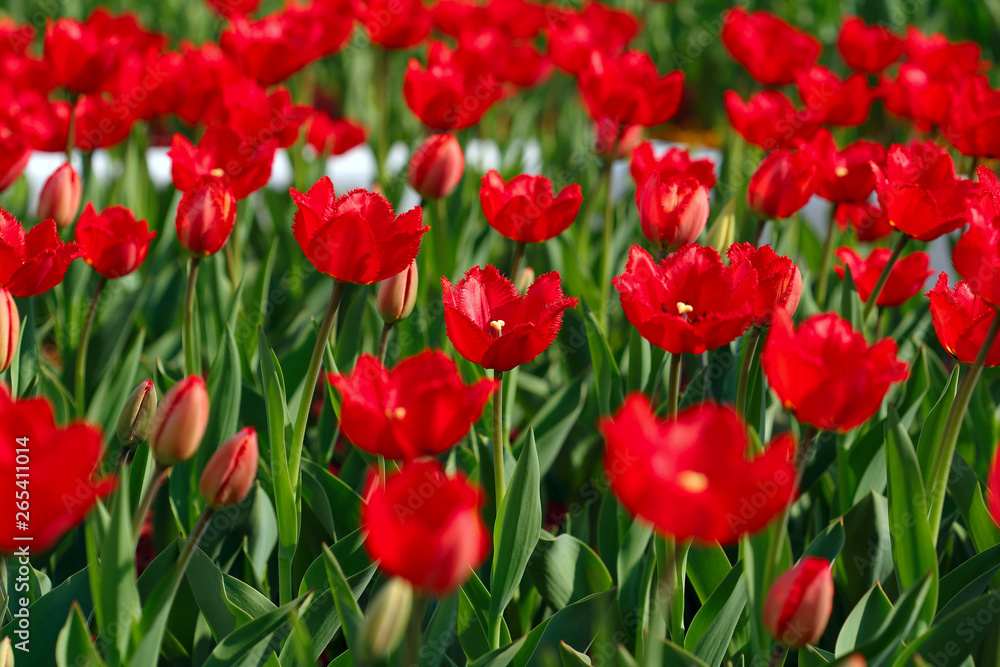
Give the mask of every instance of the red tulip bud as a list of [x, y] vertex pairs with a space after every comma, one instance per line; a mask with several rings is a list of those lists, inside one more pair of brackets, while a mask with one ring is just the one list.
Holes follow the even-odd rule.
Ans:
[[[614, 119], [605, 117], [595, 124], [595, 152], [605, 158], [618, 159], [628, 159], [642, 140], [643, 129], [642, 125], [628, 125], [623, 127]], [[611, 156], [614, 149], [615, 154]]]
[[219, 251], [229, 238], [235, 222], [236, 200], [230, 188], [219, 178], [212, 176], [206, 176], [198, 179], [184, 195], [179, 203], [175, 223], [179, 241], [184, 249], [196, 257], [206, 257]]
[[68, 162], [61, 166], [48, 178], [41, 191], [37, 209], [37, 219], [44, 220], [50, 218], [54, 219], [59, 228], [65, 228], [73, 222], [79, 211], [82, 197], [82, 184], [78, 174]]
[[5, 288], [0, 288], [0, 372], [5, 371], [11, 364], [18, 345], [20, 330], [20, 320], [18, 311], [12, 295]]
[[673, 250], [696, 240], [706, 225], [709, 214], [709, 203], [708, 190], [698, 180], [688, 177], [668, 177], [662, 180], [659, 173], [654, 173], [636, 193], [636, 199], [642, 231], [645, 237], [656, 245]]
[[534, 270], [530, 267], [523, 267], [518, 273], [515, 280], [515, 289], [522, 294], [526, 293], [534, 281], [536, 276]]
[[418, 277], [416, 260], [413, 260], [408, 267], [399, 273], [383, 281], [379, 285], [376, 297], [376, 307], [383, 321], [388, 324], [393, 324], [409, 316], [414, 308], [417, 293]]
[[190, 459], [198, 449], [207, 426], [209, 411], [209, 402], [205, 384], [201, 377], [192, 375], [181, 380], [168, 391], [157, 410], [150, 438], [150, 445], [157, 462], [164, 465], [171, 465]]
[[449, 195], [461, 180], [465, 166], [463, 151], [457, 139], [450, 133], [432, 135], [421, 144], [411, 158], [407, 178], [407, 183], [426, 199], [436, 199]]
[[766, 599], [763, 612], [764, 626], [773, 637], [793, 648], [800, 648], [818, 641], [826, 628], [832, 611], [834, 584], [830, 562], [823, 558], [805, 557], [799, 563], [779, 577], [772, 586]]
[[248, 494], [255, 480], [258, 466], [258, 443], [256, 433], [252, 426], [243, 429], [222, 444], [209, 460], [201, 476], [199, 485], [200, 491], [207, 504], [214, 508], [226, 507], [240, 503]]

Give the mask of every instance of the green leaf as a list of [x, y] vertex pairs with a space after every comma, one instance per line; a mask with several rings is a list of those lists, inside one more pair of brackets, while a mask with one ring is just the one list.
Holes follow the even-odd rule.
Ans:
[[224, 337], [209, 372], [207, 389], [210, 400], [211, 409], [205, 435], [196, 455], [197, 464], [194, 471], [199, 474], [210, 457], [223, 442], [236, 433], [238, 422], [242, 388], [239, 354], [231, 327], [227, 325]]
[[[489, 607], [490, 593], [474, 571], [459, 591], [459, 602], [457, 622], [457, 629], [460, 643], [465, 654], [470, 661], [479, 659], [490, 651], [490, 644], [488, 632], [489, 621], [487, 614]], [[509, 643], [511, 639], [505, 620], [501, 617], [500, 622], [501, 644]]]
[[892, 611], [892, 605], [879, 583], [876, 583], [852, 610], [842, 625], [837, 638], [835, 651], [836, 655], [843, 655], [852, 651], [857, 646], [863, 644], [873, 638], [878, 630]]
[[524, 644], [517, 653], [513, 664], [519, 667], [532, 667], [545, 665], [547, 660], [554, 658], [558, 660], [560, 643], [563, 643], [578, 651], [587, 651], [597, 634], [606, 616], [614, 604], [614, 591], [605, 591], [585, 598], [560, 610], [530, 631], [526, 637]]
[[629, 341], [627, 388], [629, 392], [641, 390], [646, 383], [651, 370], [651, 344], [642, 337], [637, 328], [630, 326]]
[[884, 496], [871, 492], [844, 514], [845, 541], [841, 556], [834, 564], [835, 578], [838, 592], [844, 596], [848, 605], [853, 607], [876, 582], [886, 580], [892, 573], [893, 565], [890, 550], [885, 547], [891, 543], [887, 502]]
[[196, 549], [188, 566], [186, 576], [192, 592], [216, 640], [220, 640], [230, 634], [238, 627], [275, 609], [275, 605], [267, 598], [243, 582], [225, 575], [200, 549]]
[[117, 490], [110, 527], [104, 538], [101, 550], [100, 595], [94, 597], [100, 600], [97, 610], [99, 635], [106, 638], [107, 651], [106, 656], [111, 664], [121, 664], [127, 654], [133, 626], [141, 616], [141, 606], [136, 581], [134, 554], [135, 544], [132, 532], [132, 516], [128, 493], [128, 476], [129, 466], [123, 466], [120, 474], [122, 480]]
[[613, 584], [610, 574], [598, 555], [584, 543], [571, 535], [565, 534], [554, 537], [547, 533], [542, 533], [529, 562], [527, 571], [539, 593], [549, 606], [557, 610], [592, 594], [610, 589]]
[[886, 619], [873, 634], [871, 639], [856, 648], [856, 652], [861, 653], [870, 664], [880, 664], [890, 656], [909, 634], [917, 620], [931, 587], [931, 575], [929, 574], [913, 586], [902, 593]]
[[938, 604], [938, 617], [946, 616], [960, 606], [976, 598], [984, 591], [1000, 568], [1000, 543], [984, 552], [977, 554], [954, 569], [940, 580]]
[[360, 522], [361, 497], [341, 479], [332, 475], [327, 469], [305, 458], [302, 466], [303, 480], [303, 498], [329, 533], [331, 538], [337, 539], [338, 535], [346, 535], [358, 529]]
[[864, 322], [862, 320], [862, 315], [863, 307], [856, 288], [856, 283], [849, 267], [844, 267], [845, 269], [841, 287], [841, 293], [840, 316], [852, 323], [853, 328], [857, 331], [865, 332]]
[[660, 664], [664, 667], [709, 667], [708, 663], [705, 662], [680, 646], [668, 640], [661, 640], [651, 645], [650, 650], [651, 654], [659, 652], [663, 661], [650, 661], [645, 664]]
[[542, 515], [540, 495], [540, 476], [534, 433], [530, 431], [497, 514], [489, 612], [491, 620], [499, 618], [517, 590], [529, 559], [539, 538]]
[[916, 455], [909, 437], [900, 423], [894, 407], [890, 406], [886, 429], [886, 460], [889, 496], [888, 503], [891, 526], [892, 554], [900, 590], [908, 589], [929, 574], [930, 584], [920, 619], [922, 624], [929, 625], [936, 609], [938, 582], [936, 549], [927, 518], [927, 508], [922, 477]]
[[336, 556], [325, 544], [323, 548], [324, 561], [332, 595], [334, 600], [337, 613], [341, 620], [342, 629], [348, 646], [354, 655], [363, 655], [359, 645], [361, 628], [364, 618], [363, 614], [340, 565]]
[[418, 654], [420, 667], [438, 667], [444, 657], [447, 650], [454, 642], [454, 630], [456, 626], [458, 615], [459, 593], [456, 592], [440, 600], [435, 608], [428, 626], [422, 637], [421, 648]]
[[731, 570], [695, 615], [684, 638], [684, 648], [711, 665], [718, 665], [725, 656], [728, 648], [747, 603], [747, 594], [743, 570], [743, 561], [739, 561]]
[[930, 474], [935, 452], [940, 442], [946, 419], [955, 399], [960, 372], [960, 367], [958, 363], [953, 370], [947, 385], [935, 404], [924, 420], [921, 428], [917, 446], [917, 455], [922, 478], [925, 482], [925, 492], [929, 497], [934, 491], [927, 487], [931, 482]]
[[893, 667], [904, 667], [913, 664], [916, 655], [922, 656], [926, 662], [939, 667], [956, 666], [963, 665], [971, 653], [987, 633], [996, 633], [1000, 618], [1000, 592], [993, 590], [983, 596], [972, 600], [957, 608], [912, 642], [900, 656], [893, 662]]
[[[88, 614], [92, 608], [88, 571], [88, 567], [73, 575], [29, 606], [32, 619], [56, 619], [66, 617], [75, 605], [80, 607], [84, 614]], [[54, 646], [61, 629], [57, 623], [35, 623], [31, 630], [31, 644], [35, 646]], [[0, 636], [14, 637], [14, 632], [17, 628], [18, 623], [16, 619], [0, 628]], [[32, 654], [15, 651], [15, 657], [18, 665], [27, 664]], [[15, 612], [18, 605], [11, 604], [11, 613]]]
[[844, 546], [845, 539], [845, 535], [843, 518], [839, 518], [834, 521], [808, 545], [803, 555], [823, 558], [832, 562], [839, 556]]
[[584, 305], [586, 313], [586, 325], [587, 339], [594, 371], [594, 376], [598, 400], [598, 404], [601, 414], [610, 414], [623, 400], [622, 384], [620, 371], [606, 339], [593, 312]]
[[[91, 641], [91, 636], [85, 619], [79, 606], [74, 603], [66, 622], [58, 636], [55, 646], [55, 654], [58, 667], [103, 667], [104, 664]], [[45, 645], [41, 645], [43, 651]]]
[[564, 642], [560, 642], [559, 647], [559, 655], [561, 667], [592, 667], [592, 660], [585, 654], [574, 649]]
[[732, 568], [724, 549], [718, 545], [711, 546], [693, 546], [688, 550], [687, 569], [687, 575], [700, 600], [704, 603], [722, 582]]
[[577, 423], [585, 405], [586, 395], [584, 380], [581, 378], [557, 391], [533, 416], [513, 446], [515, 451], [522, 449], [529, 429], [535, 433], [539, 462], [540, 475], [544, 477], [555, 461], [572, 429]]
[[291, 619], [301, 605], [308, 602], [309, 596], [291, 602], [268, 613], [240, 627], [224, 638], [215, 648], [202, 667], [262, 667], [268, 664], [276, 649], [289, 634], [291, 629]]

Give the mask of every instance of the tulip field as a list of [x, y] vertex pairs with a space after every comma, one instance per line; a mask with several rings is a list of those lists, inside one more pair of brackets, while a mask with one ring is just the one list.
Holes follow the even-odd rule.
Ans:
[[182, 0], [6, 0], [0, 21], [0, 667], [286, 667], [306, 665], [424, 667], [999, 667], [1000, 659], [1000, 94], [1000, 4], [995, 0]]

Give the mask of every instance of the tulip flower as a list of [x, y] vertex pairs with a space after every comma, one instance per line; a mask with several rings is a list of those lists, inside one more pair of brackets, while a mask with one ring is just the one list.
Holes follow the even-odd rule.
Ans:
[[1000, 178], [986, 166], [981, 165], [977, 168], [978, 184], [978, 190], [973, 197], [974, 211], [974, 219], [985, 223], [989, 223], [1000, 217]]
[[75, 228], [75, 238], [83, 249], [83, 258], [98, 273], [105, 278], [114, 280], [134, 272], [146, 258], [150, 242], [156, 236], [156, 232], [151, 232], [145, 220], [137, 220], [129, 209], [119, 206], [108, 207], [98, 215], [95, 210], [92, 203], [88, 202]]
[[793, 27], [778, 17], [765, 11], [748, 12], [738, 5], [725, 13], [721, 36], [722, 43], [736, 62], [745, 67], [753, 78], [764, 85], [779, 86], [793, 83], [798, 69], [812, 65], [820, 55], [821, 45], [812, 35]]
[[462, 149], [456, 138], [451, 133], [433, 134], [421, 144], [411, 157], [407, 174], [407, 183], [426, 199], [437, 199], [448, 196], [461, 181], [465, 168], [465, 161]]
[[765, 90], [751, 96], [745, 103], [736, 92], [730, 90], [724, 93], [724, 103], [731, 125], [746, 141], [769, 151], [793, 146], [797, 140], [808, 140], [814, 135], [821, 121], [821, 115], [810, 109], [797, 109], [787, 97], [779, 91]]
[[430, 12], [421, 0], [353, 0], [351, 4], [357, 19], [364, 27], [371, 41], [385, 49], [405, 49], [413, 47], [424, 41], [429, 34], [432, 26], [432, 18]]
[[[930, 257], [926, 252], [916, 251], [895, 262], [878, 296], [876, 304], [881, 307], [895, 307], [903, 304], [922, 290], [927, 278], [934, 272], [929, 269]], [[862, 302], [867, 302], [891, 255], [891, 250], [887, 248], [874, 248], [866, 259], [862, 259], [852, 248], [843, 247], [836, 250], [836, 255], [845, 266], [849, 268]], [[845, 274], [845, 267], [835, 266], [834, 270], [842, 280]]]
[[205, 0], [207, 5], [214, 11], [220, 15], [229, 18], [249, 15], [255, 12], [260, 4], [260, 0]]
[[816, 195], [834, 203], [844, 202], [865, 203], [873, 191], [875, 185], [872, 163], [884, 168], [886, 161], [886, 151], [882, 145], [860, 139], [838, 151], [830, 130], [821, 128], [810, 142], [799, 143], [800, 147], [811, 155], [817, 167], [816, 178]]
[[780, 150], [766, 157], [750, 179], [747, 195], [747, 206], [763, 218], [788, 218], [806, 205], [815, 191], [817, 168], [815, 162], [807, 152]]
[[729, 343], [744, 333], [753, 320], [757, 280], [756, 272], [747, 262], [731, 267], [725, 266], [715, 249], [690, 244], [669, 255], [657, 264], [648, 252], [636, 245], [631, 248], [625, 272], [611, 281], [619, 291], [626, 318], [651, 343], [676, 355], [684, 353], [701, 353]]
[[14, 183], [23, 172], [31, 155], [31, 147], [20, 133], [17, 132], [0, 123], [0, 192], [4, 191]]
[[621, 159], [629, 159], [636, 148], [642, 141], [644, 128], [639, 125], [628, 125], [622, 126], [617, 120], [610, 118], [602, 118], [594, 123], [595, 140], [594, 145], [594, 153], [610, 162]]
[[903, 39], [883, 25], [866, 25], [862, 19], [846, 15], [842, 23], [837, 42], [837, 48], [845, 63], [852, 68], [866, 73], [879, 73], [898, 60], [903, 53]]
[[805, 556], [799, 563], [778, 577], [768, 592], [763, 609], [763, 623], [768, 632], [777, 640], [792, 648], [801, 648], [819, 641], [828, 623], [833, 608], [834, 582], [830, 562], [823, 558]]
[[75, 219], [78, 213], [82, 196], [82, 184], [78, 174], [69, 163], [65, 163], [49, 176], [41, 190], [36, 213], [37, 218], [41, 220], [54, 219], [59, 228], [68, 227]]
[[199, 376], [191, 375], [177, 382], [167, 393], [157, 408], [149, 437], [150, 447], [158, 464], [168, 466], [190, 459], [197, 451], [206, 430], [209, 412], [209, 403], [205, 381]]
[[395, 216], [391, 204], [379, 194], [357, 188], [337, 198], [331, 179], [322, 176], [305, 194], [291, 188], [291, 195], [298, 207], [294, 217], [293, 233], [305, 255], [317, 270], [340, 281], [361, 284], [380, 282], [402, 271], [415, 259], [423, 234], [430, 228], [422, 224], [422, 211], [419, 207]]
[[992, 89], [986, 76], [982, 75], [971, 75], [964, 78], [954, 91], [944, 125], [941, 129], [943, 137], [964, 155], [989, 158], [1000, 158], [1000, 91]]
[[235, 222], [237, 203], [233, 192], [225, 183], [224, 176], [208, 175], [197, 179], [184, 194], [179, 202], [175, 222], [176, 232], [181, 246], [197, 259], [215, 254], [223, 247], [231, 235]]
[[270, 92], [250, 79], [238, 79], [224, 85], [214, 106], [202, 121], [206, 123], [218, 123], [228, 126], [247, 139], [249, 143], [266, 141], [273, 138], [279, 148], [288, 148], [298, 140], [301, 127], [314, 115], [314, 110], [309, 106], [293, 104], [288, 90], [279, 86]]
[[416, 260], [413, 260], [408, 267], [399, 273], [380, 282], [376, 295], [376, 308], [385, 325], [394, 324], [408, 317], [414, 309], [417, 293], [418, 277]]
[[216, 509], [235, 505], [243, 501], [250, 491], [256, 478], [258, 466], [258, 444], [256, 432], [253, 427], [246, 427], [223, 443], [212, 455], [202, 472], [199, 483], [200, 493], [208, 506]]
[[655, 156], [652, 144], [647, 141], [639, 144], [631, 154], [630, 171], [638, 190], [654, 173], [658, 173], [663, 181], [671, 177], [694, 178], [708, 190], [716, 185], [715, 164], [709, 158], [693, 160], [688, 151], [678, 148], [671, 148], [658, 158]]
[[475, 267], [466, 272], [464, 279], [453, 286], [447, 278], [441, 277], [447, 336], [459, 353], [473, 363], [502, 372], [533, 360], [553, 342], [561, 327], [563, 311], [576, 305], [579, 299], [563, 296], [558, 272], [551, 272], [539, 276], [524, 295], [518, 294], [512, 283], [493, 266]]
[[384, 573], [406, 579], [419, 591], [438, 596], [445, 596], [461, 586], [482, 563], [490, 551], [490, 538], [480, 514], [484, 501], [483, 493], [460, 472], [448, 477], [436, 460], [407, 463], [400, 471], [381, 480], [374, 474], [370, 477], [361, 511], [361, 528], [367, 535], [364, 544], [366, 551]]
[[108, 495], [114, 487], [114, 477], [97, 477], [103, 453], [103, 438], [99, 427], [83, 422], [75, 422], [65, 426], [56, 426], [53, 406], [46, 397], [14, 399], [6, 385], [0, 384], [0, 490], [13, 504], [17, 492], [24, 488], [16, 482], [25, 478], [16, 469], [16, 454], [28, 454], [30, 459], [30, 521], [27, 529], [15, 527], [15, 513], [12, 505], [0, 535], [0, 552], [11, 553], [26, 544], [17, 537], [30, 537], [32, 553], [40, 555], [55, 546], [66, 533], [81, 523], [98, 500]]
[[796, 76], [797, 89], [805, 107], [818, 115], [822, 122], [833, 125], [854, 127], [862, 124], [867, 120], [874, 93], [869, 88], [867, 78], [864, 74], [856, 73], [842, 80], [835, 74], [826, 68], [816, 65], [799, 70]]
[[520, 243], [539, 243], [553, 238], [569, 227], [576, 218], [583, 198], [579, 184], [567, 185], [554, 197], [551, 181], [547, 177], [522, 174], [506, 183], [496, 170], [491, 170], [483, 177], [479, 195], [486, 221], [502, 235]]
[[416, 59], [410, 59], [404, 77], [403, 92], [406, 103], [413, 113], [426, 125], [435, 130], [458, 130], [475, 125], [494, 103], [500, 99], [502, 92], [502, 85], [493, 74], [478, 66], [473, 66], [473, 61], [456, 59], [453, 52], [443, 42], [431, 42], [428, 48], [427, 65], [424, 69]]
[[870, 346], [861, 333], [854, 330], [849, 322], [832, 313], [814, 315], [805, 321], [796, 330], [787, 314], [777, 311], [761, 357], [762, 367], [768, 382], [788, 412], [793, 413], [800, 422], [822, 429], [844, 433], [864, 423], [878, 411], [891, 385], [906, 380], [909, 376], [907, 365], [897, 358], [897, 343], [887, 337]]
[[757, 287], [753, 302], [754, 312], [751, 324], [757, 327], [768, 326], [779, 309], [791, 317], [795, 313], [800, 300], [802, 288], [802, 278], [798, 266], [787, 257], [778, 254], [768, 245], [757, 247], [749, 243], [735, 243], [726, 251], [731, 268], [746, 264], [753, 269], [757, 277]]
[[677, 112], [683, 92], [684, 74], [679, 69], [660, 77], [656, 66], [646, 52], [631, 51], [615, 56], [604, 55], [599, 51], [594, 51], [586, 68], [581, 71], [578, 77], [578, 87], [589, 114], [596, 122], [607, 117], [623, 124], [650, 127], [664, 123]]
[[20, 222], [5, 210], [0, 209], [0, 288], [6, 288], [13, 296], [28, 297], [47, 291], [62, 281], [68, 267], [73, 260], [82, 255], [83, 249], [76, 243], [64, 243], [60, 240], [55, 221], [50, 219], [35, 225], [26, 233]]
[[904, 45], [908, 60], [937, 76], [947, 73], [962, 74], [972, 74], [981, 68], [981, 46], [971, 41], [951, 42], [942, 34], [926, 35], [915, 26], [908, 25]]
[[333, 118], [325, 112], [320, 110], [314, 110], [306, 134], [306, 143], [313, 147], [321, 156], [340, 155], [359, 145], [364, 144], [367, 138], [367, 131], [363, 126], [350, 120], [342, 118]]
[[922, 131], [929, 131], [934, 124], [943, 125], [947, 119], [947, 115], [956, 82], [950, 77], [943, 78], [937, 77], [920, 66], [909, 62], [905, 62], [899, 66], [894, 79], [883, 76], [880, 82], [880, 88], [886, 109], [895, 115], [912, 120], [917, 128]]
[[133, 126], [139, 119], [136, 114], [137, 110], [129, 107], [100, 93], [95, 93], [80, 96], [73, 108], [74, 120], [74, 129], [73, 142], [75, 147], [86, 152], [91, 152], [101, 148], [110, 148], [123, 142], [129, 135]]
[[153, 422], [158, 400], [154, 384], [151, 380], [146, 380], [139, 384], [126, 401], [120, 413], [116, 430], [116, 434], [123, 449], [130, 449], [145, 441], [149, 435]]
[[388, 371], [377, 358], [362, 354], [351, 374], [328, 374], [328, 380], [342, 396], [340, 427], [347, 439], [364, 451], [391, 459], [409, 460], [443, 453], [465, 437], [472, 425], [478, 420], [489, 397], [500, 386], [498, 381], [483, 379], [467, 386], [463, 381], [456, 365], [442, 353], [428, 350], [400, 362]]
[[565, 9], [560, 12], [550, 12], [550, 24], [548, 28], [548, 55], [557, 66], [568, 74], [577, 75], [588, 66], [591, 54], [595, 49], [611, 56], [618, 53], [639, 33], [639, 23], [635, 16], [626, 11], [612, 8], [594, 0], [589, 0], [580, 11]]
[[795, 497], [796, 471], [791, 461], [795, 448], [795, 440], [787, 433], [774, 439], [762, 454], [750, 460], [746, 458], [748, 443], [745, 425], [732, 408], [708, 402], [689, 407], [666, 419], [657, 418], [647, 398], [640, 394], [630, 394], [614, 417], [603, 417], [597, 425], [605, 440], [605, 470], [615, 495], [628, 512], [653, 524], [656, 530], [679, 541], [693, 539], [700, 543], [734, 544], [741, 536], [761, 530], [784, 510]]
[[884, 212], [878, 205], [868, 202], [860, 203], [842, 202], [836, 205], [835, 220], [842, 232], [847, 231], [848, 227], [853, 229], [859, 241], [873, 241], [889, 236], [893, 230]]
[[501, 81], [525, 88], [537, 85], [549, 76], [554, 68], [550, 60], [531, 43], [518, 41], [502, 30], [492, 26], [485, 26], [475, 31], [467, 30], [461, 33], [459, 39], [459, 47], [455, 52], [455, 58], [478, 60]]
[[709, 213], [709, 203], [708, 190], [694, 178], [670, 177], [662, 179], [658, 172], [653, 174], [635, 194], [643, 235], [658, 248], [674, 250], [686, 244], [695, 242], [707, 223]]
[[20, 316], [15, 302], [10, 292], [0, 286], [0, 373], [6, 371], [12, 363], [17, 350], [20, 337]]
[[987, 222], [978, 220], [973, 222], [954, 246], [952, 254], [952, 261], [956, 270], [974, 292], [987, 302], [996, 307], [1000, 307], [1000, 227], [997, 220]]
[[243, 199], [266, 184], [270, 177], [277, 141], [272, 138], [256, 141], [244, 136], [233, 128], [217, 124], [209, 127], [196, 147], [178, 133], [174, 135], [169, 153], [172, 162], [171, 169], [172, 180], [178, 190], [186, 192], [192, 188], [201, 176], [228, 177], [228, 184], [237, 200]]
[[[930, 302], [930, 309], [935, 332], [942, 346], [949, 354], [960, 362], [970, 364], [974, 362], [985, 341], [988, 330], [996, 314], [996, 309], [973, 291], [967, 281], [959, 281], [953, 288], [949, 288], [948, 274], [941, 272], [935, 285], [926, 295]], [[993, 343], [985, 359], [985, 367], [993, 367], [1000, 365], [1000, 340]]]

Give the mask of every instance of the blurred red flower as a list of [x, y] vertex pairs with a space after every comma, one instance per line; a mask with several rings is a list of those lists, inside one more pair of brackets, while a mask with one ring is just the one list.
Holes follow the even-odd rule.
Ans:
[[[455, 53], [455, 57], [461, 59], [465, 58], [478, 59], [480, 68], [491, 71], [499, 80], [523, 87], [530, 87], [536, 85], [551, 74], [553, 67], [547, 56], [543, 55], [531, 42], [515, 41], [508, 33], [496, 28], [484, 27], [476, 30], [466, 30], [461, 33], [458, 49]], [[475, 68], [478, 64], [469, 64], [466, 68]]]
[[407, 104], [413, 113], [426, 125], [435, 130], [452, 130], [463, 129], [478, 123], [481, 118], [500, 97], [503, 91], [501, 82], [493, 73], [482, 68], [480, 59], [466, 59], [456, 58], [454, 52], [441, 42], [433, 42], [428, 46], [427, 65], [424, 69], [417, 60], [411, 58], [404, 76], [403, 93]]
[[851, 68], [870, 73], [879, 73], [899, 59], [903, 51], [903, 39], [894, 33], [887, 27], [879, 24], [869, 25], [857, 17], [845, 16], [838, 36], [837, 47], [845, 63]]
[[815, 191], [817, 179], [817, 165], [807, 151], [791, 151], [782, 149], [767, 156], [751, 177], [747, 193], [747, 205], [759, 215], [765, 218], [781, 219], [790, 217], [806, 205]]
[[986, 76], [980, 75], [968, 75], [952, 91], [951, 99], [941, 133], [946, 140], [963, 154], [969, 156], [992, 158], [1000, 158], [1000, 91], [992, 89]]
[[227, 177], [229, 186], [237, 199], [242, 199], [264, 186], [269, 179], [277, 143], [273, 138], [255, 142], [229, 126], [216, 124], [210, 126], [205, 132], [197, 146], [193, 146], [186, 138], [179, 134], [174, 135], [169, 153], [172, 161], [171, 173], [175, 187], [182, 192], [190, 189], [197, 178], [204, 176]]
[[651, 142], [644, 141], [636, 147], [631, 156], [630, 171], [637, 188], [640, 188], [653, 173], [658, 173], [662, 179], [676, 176], [693, 178], [709, 189], [713, 188], [716, 182], [715, 165], [711, 159], [707, 158], [694, 160], [688, 151], [680, 148], [670, 148], [657, 159]]
[[886, 161], [886, 149], [880, 144], [864, 140], [858, 140], [838, 151], [832, 135], [826, 128], [821, 128], [810, 142], [802, 142], [799, 147], [810, 153], [817, 167], [816, 176], [816, 195], [834, 203], [845, 202], [863, 203], [867, 201], [875, 187], [874, 174], [871, 167], [872, 163], [884, 168]]
[[325, 156], [343, 154], [351, 149], [364, 143], [367, 138], [367, 131], [364, 126], [346, 118], [334, 118], [324, 111], [315, 108], [312, 115], [306, 134], [306, 143], [315, 148], [318, 153]]
[[417, 45], [426, 39], [432, 27], [432, 15], [422, 0], [352, 0], [351, 5], [358, 20], [364, 27], [371, 41], [385, 49], [406, 49]]
[[[930, 257], [926, 252], [917, 251], [898, 259], [894, 265], [878, 297], [876, 305], [886, 307], [898, 307], [923, 290], [927, 278], [934, 273], [929, 269]], [[836, 256], [850, 270], [861, 301], [867, 303], [872, 291], [892, 253], [889, 248], [874, 248], [864, 260], [853, 248], [841, 247], [836, 252]], [[840, 278], [844, 279], [845, 267], [835, 265], [834, 270]]]
[[47, 291], [62, 281], [69, 264], [83, 254], [83, 249], [76, 243], [62, 243], [55, 221], [51, 219], [38, 223], [26, 232], [20, 222], [5, 210], [0, 209], [0, 285], [16, 297], [28, 297]]
[[301, 127], [313, 115], [313, 109], [307, 106], [293, 104], [288, 90], [282, 87], [276, 87], [270, 93], [250, 79], [243, 79], [223, 86], [220, 96], [211, 113], [201, 120], [206, 123], [217, 122], [230, 126], [245, 137], [248, 142], [259, 144], [275, 139], [278, 147], [287, 148], [298, 140]]
[[227, 17], [245, 16], [251, 14], [256, 11], [260, 3], [260, 0], [205, 0], [208, 6], [214, 11], [222, 16]]
[[611, 8], [593, 0], [589, 0], [580, 11], [564, 10], [560, 13], [551, 13], [548, 29], [548, 55], [558, 67], [569, 74], [576, 75], [588, 66], [592, 52], [596, 50], [607, 55], [619, 54], [639, 32], [639, 23], [635, 16], [626, 11]]
[[[941, 345], [949, 354], [962, 363], [972, 363], [977, 356], [992, 322], [997, 313], [996, 308], [974, 293], [966, 281], [960, 281], [950, 288], [947, 273], [942, 272], [934, 286], [926, 295], [929, 299], [933, 326]], [[987, 355], [985, 362], [986, 367], [994, 367], [1000, 365], [1000, 340], [996, 340]]]
[[108, 207], [99, 214], [95, 211], [93, 204], [88, 202], [79, 218], [74, 232], [76, 241], [83, 249], [83, 258], [98, 273], [108, 279], [120, 278], [132, 272], [140, 266], [147, 256], [150, 241], [156, 236], [156, 232], [151, 232], [145, 220], [136, 220], [131, 210], [121, 206]]
[[465, 159], [461, 146], [455, 136], [449, 133], [431, 135], [416, 149], [410, 159], [407, 175], [407, 183], [426, 199], [436, 199], [448, 196], [461, 181], [465, 168]]
[[733, 243], [726, 252], [732, 268], [739, 267], [742, 263], [750, 266], [757, 275], [757, 286], [753, 302], [753, 325], [761, 327], [770, 325], [776, 311], [781, 309], [790, 317], [795, 313], [801, 297], [802, 285], [802, 277], [798, 267], [790, 258], [778, 254], [768, 245], [757, 247], [750, 243]]
[[952, 252], [952, 261], [955, 269], [964, 279], [973, 292], [995, 306], [1000, 308], [1000, 225], [1000, 218], [989, 220], [975, 219], [955, 245]]
[[483, 211], [488, 223], [502, 235], [516, 241], [528, 243], [540, 243], [557, 236], [570, 226], [576, 218], [582, 202], [582, 194], [579, 184], [569, 184], [554, 196], [552, 182], [544, 176], [521, 174], [506, 183], [497, 171], [491, 170], [483, 177], [479, 195]]
[[591, 54], [587, 67], [580, 72], [577, 80], [581, 95], [591, 117], [596, 121], [606, 118], [611, 118], [622, 124], [650, 127], [664, 123], [677, 112], [684, 89], [684, 74], [677, 69], [661, 77], [656, 66], [648, 54], [642, 51], [629, 51], [613, 57], [596, 51]]
[[5, 190], [17, 180], [23, 172], [31, 155], [31, 147], [20, 133], [13, 131], [5, 125], [0, 125], [0, 192]]
[[765, 85], [778, 86], [793, 83], [797, 69], [813, 64], [820, 55], [822, 45], [811, 35], [790, 25], [778, 17], [765, 11], [748, 12], [738, 5], [726, 12], [721, 34], [722, 43], [733, 58], [747, 70], [754, 79]]
[[796, 140], [808, 140], [814, 135], [821, 121], [820, 114], [809, 109], [796, 109], [790, 100], [780, 91], [766, 90], [751, 96], [745, 103], [735, 91], [726, 91], [724, 95], [724, 103], [731, 125], [748, 142], [770, 151], [794, 145]]
[[876, 203], [866, 202], [860, 203], [842, 202], [836, 205], [835, 219], [841, 232], [846, 232], [849, 227], [853, 228], [859, 241], [871, 241], [883, 238], [891, 234], [893, 229], [883, 211]]
[[874, 93], [869, 87], [866, 75], [858, 73], [849, 76], [843, 80], [826, 68], [815, 65], [798, 71], [796, 76], [797, 90], [806, 108], [818, 115], [821, 122], [842, 126], [859, 126], [867, 120]]

